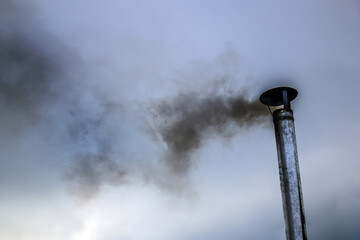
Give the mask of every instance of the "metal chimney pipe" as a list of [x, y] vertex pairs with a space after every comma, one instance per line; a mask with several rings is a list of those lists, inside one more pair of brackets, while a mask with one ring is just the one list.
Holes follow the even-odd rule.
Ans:
[[269, 107], [272, 106], [284, 106], [281, 108], [276, 110], [272, 113], [275, 131], [278, 159], [282, 198], [285, 223], [286, 237], [287, 240], [307, 240], [306, 228], [302, 194], [300, 175], [297, 150], [294, 121], [293, 112], [290, 107], [290, 101], [296, 98], [297, 92], [295, 89], [287, 87], [279, 87], [264, 92], [260, 97], [260, 101]]

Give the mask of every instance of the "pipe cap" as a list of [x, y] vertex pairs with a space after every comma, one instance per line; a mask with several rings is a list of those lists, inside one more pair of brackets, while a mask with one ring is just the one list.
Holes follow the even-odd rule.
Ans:
[[265, 91], [260, 97], [260, 102], [268, 106], [278, 106], [287, 104], [288, 103], [284, 103], [284, 92], [285, 90], [287, 94], [287, 98], [288, 102], [292, 101], [293, 100], [297, 97], [298, 93], [296, 89], [288, 87], [278, 87]]

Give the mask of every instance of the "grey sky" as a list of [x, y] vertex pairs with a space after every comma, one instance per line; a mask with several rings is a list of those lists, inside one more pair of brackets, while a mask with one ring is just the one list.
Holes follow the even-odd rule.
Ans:
[[[300, 3], [284, 1], [67, 1], [1, 1], [1, 56], [2, 66], [0, 100], [0, 192], [0, 239], [70, 239], [74, 240], [161, 239], [285, 239], [275, 143], [270, 115], [259, 124], [240, 128], [230, 123], [221, 135], [214, 131], [205, 132], [200, 146], [189, 154], [191, 166], [185, 174], [173, 174], [167, 163], [169, 150], [159, 131], [164, 120], [156, 111], [161, 103], [176, 104], [177, 96], [189, 96], [188, 101], [214, 96], [228, 97], [246, 91], [248, 100], [255, 100], [263, 90], [282, 84], [294, 86], [299, 90], [299, 96], [293, 103], [306, 216], [309, 239], [359, 240], [360, 204], [360, 163], [359, 159], [360, 127], [360, 109], [358, 105], [360, 66], [360, 4], [355, 1], [304, 1]], [[285, 75], [289, 80], [276, 80]]]

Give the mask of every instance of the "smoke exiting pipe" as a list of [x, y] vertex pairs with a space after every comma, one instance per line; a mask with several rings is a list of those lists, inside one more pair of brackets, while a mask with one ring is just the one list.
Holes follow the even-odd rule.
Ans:
[[295, 99], [298, 93], [297, 90], [289, 87], [278, 87], [264, 92], [260, 97], [260, 101], [269, 107], [274, 107], [283, 106], [283, 107], [272, 112], [275, 131], [278, 158], [279, 170], [281, 187], [283, 208], [285, 222], [286, 240], [306, 240], [307, 238], [303, 202], [299, 167], [295, 131], [293, 113], [289, 102]]

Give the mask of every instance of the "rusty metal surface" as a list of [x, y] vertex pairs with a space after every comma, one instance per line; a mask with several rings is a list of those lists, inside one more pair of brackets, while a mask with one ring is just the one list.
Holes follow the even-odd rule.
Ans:
[[286, 235], [287, 240], [307, 240], [302, 194], [299, 166], [298, 160], [294, 121], [292, 110], [279, 109], [273, 112], [273, 116], [275, 131], [277, 148], [280, 179], [283, 204], [283, 208], [285, 221]]

